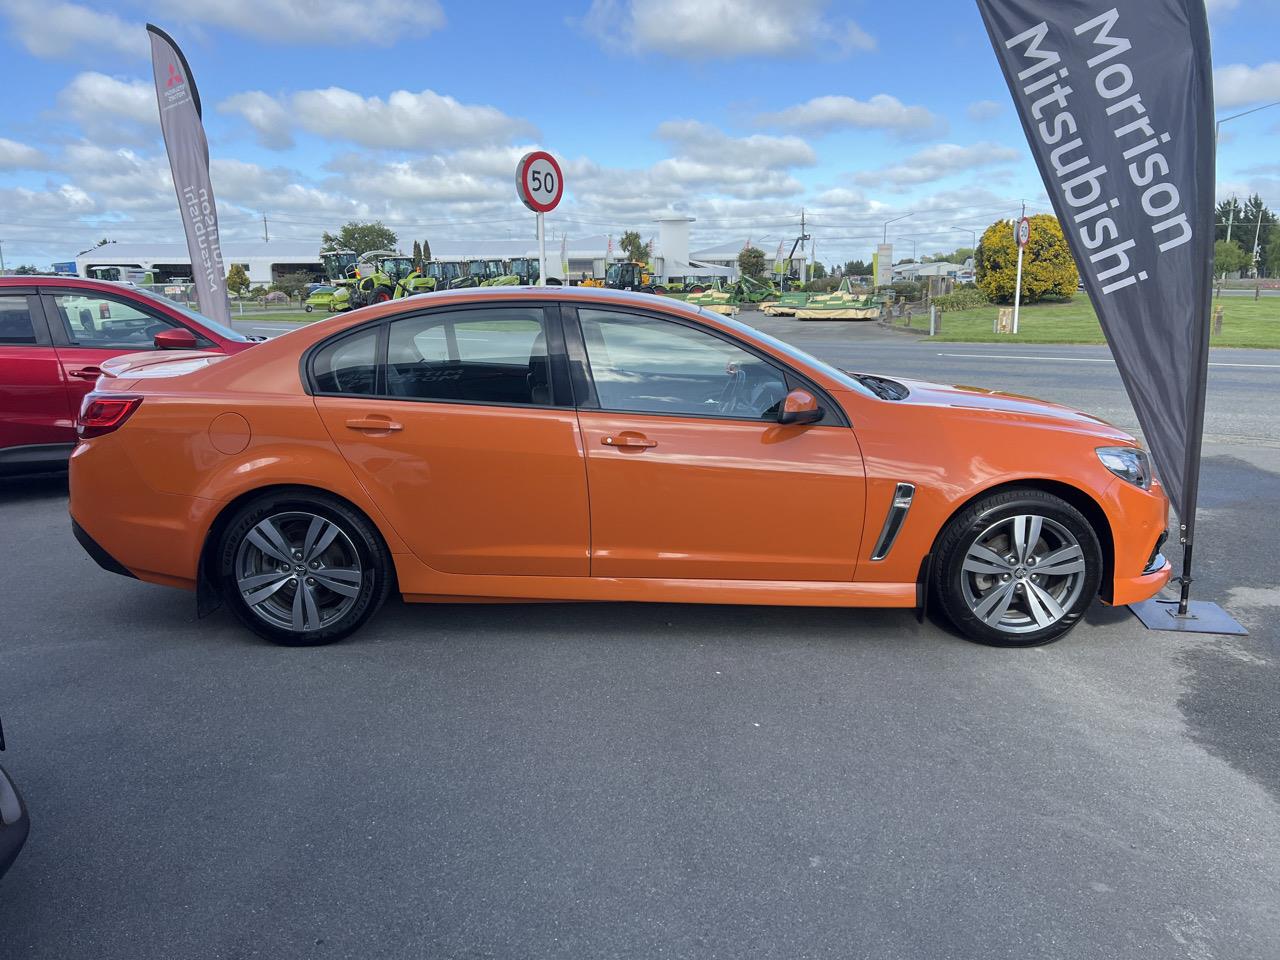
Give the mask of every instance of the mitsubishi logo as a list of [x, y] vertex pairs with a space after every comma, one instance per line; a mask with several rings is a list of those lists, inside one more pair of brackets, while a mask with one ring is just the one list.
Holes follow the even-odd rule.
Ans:
[[166, 84], [167, 89], [184, 84], [184, 80], [174, 63], [171, 61], [168, 65], [168, 76]]

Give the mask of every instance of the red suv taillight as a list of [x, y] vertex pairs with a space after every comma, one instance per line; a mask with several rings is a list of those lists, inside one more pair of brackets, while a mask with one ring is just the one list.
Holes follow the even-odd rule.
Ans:
[[107, 395], [91, 393], [85, 397], [76, 424], [77, 436], [82, 439], [97, 437], [112, 432], [117, 429], [129, 418], [142, 402], [142, 396]]

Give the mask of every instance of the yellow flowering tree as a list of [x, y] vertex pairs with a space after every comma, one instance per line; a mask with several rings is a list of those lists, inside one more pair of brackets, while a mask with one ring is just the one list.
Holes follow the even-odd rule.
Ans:
[[[1039, 214], [1029, 218], [1030, 234], [1023, 265], [1022, 302], [1034, 302], [1047, 295], [1070, 297], [1076, 292], [1079, 279], [1078, 271], [1057, 218], [1049, 214]], [[982, 236], [975, 266], [977, 286], [991, 300], [1004, 303], [1013, 302], [1016, 283], [1018, 253], [1013, 221], [1001, 220], [989, 226]]]

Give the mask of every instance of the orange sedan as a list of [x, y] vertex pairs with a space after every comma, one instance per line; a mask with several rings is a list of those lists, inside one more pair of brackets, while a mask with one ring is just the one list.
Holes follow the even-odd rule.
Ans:
[[1151, 597], [1167, 582], [1170, 568], [1160, 551], [1167, 520], [1167, 499], [1135, 439], [1090, 415], [1010, 394], [843, 372], [744, 324], [667, 299], [595, 289], [481, 288], [394, 301], [298, 329], [240, 354], [135, 354], [111, 360], [82, 410], [71, 465], [70, 509], [77, 538], [102, 567], [149, 582], [197, 591], [202, 611], [224, 602], [252, 630], [278, 643], [304, 645], [337, 641], [368, 621], [393, 589], [412, 602], [574, 600], [931, 608], [969, 639], [1026, 646], [1053, 640], [1072, 628], [1095, 598], [1121, 605]]

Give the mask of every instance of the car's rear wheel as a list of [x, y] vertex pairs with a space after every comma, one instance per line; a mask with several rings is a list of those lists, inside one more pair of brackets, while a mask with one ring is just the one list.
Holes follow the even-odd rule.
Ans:
[[278, 644], [296, 646], [332, 643], [351, 634], [374, 614], [389, 594], [393, 564], [384, 542], [368, 520], [341, 500], [318, 493], [283, 491], [267, 495], [244, 506], [225, 526], [219, 542], [219, 579], [224, 600], [242, 622], [259, 635]]
[[1104, 563], [1097, 535], [1088, 521], [1074, 506], [1048, 492], [1032, 489], [1017, 489], [982, 497], [951, 520], [938, 543], [931, 592], [944, 616], [968, 639], [987, 644], [1005, 646], [1033, 646], [1059, 639], [1077, 623], [1098, 593]]

